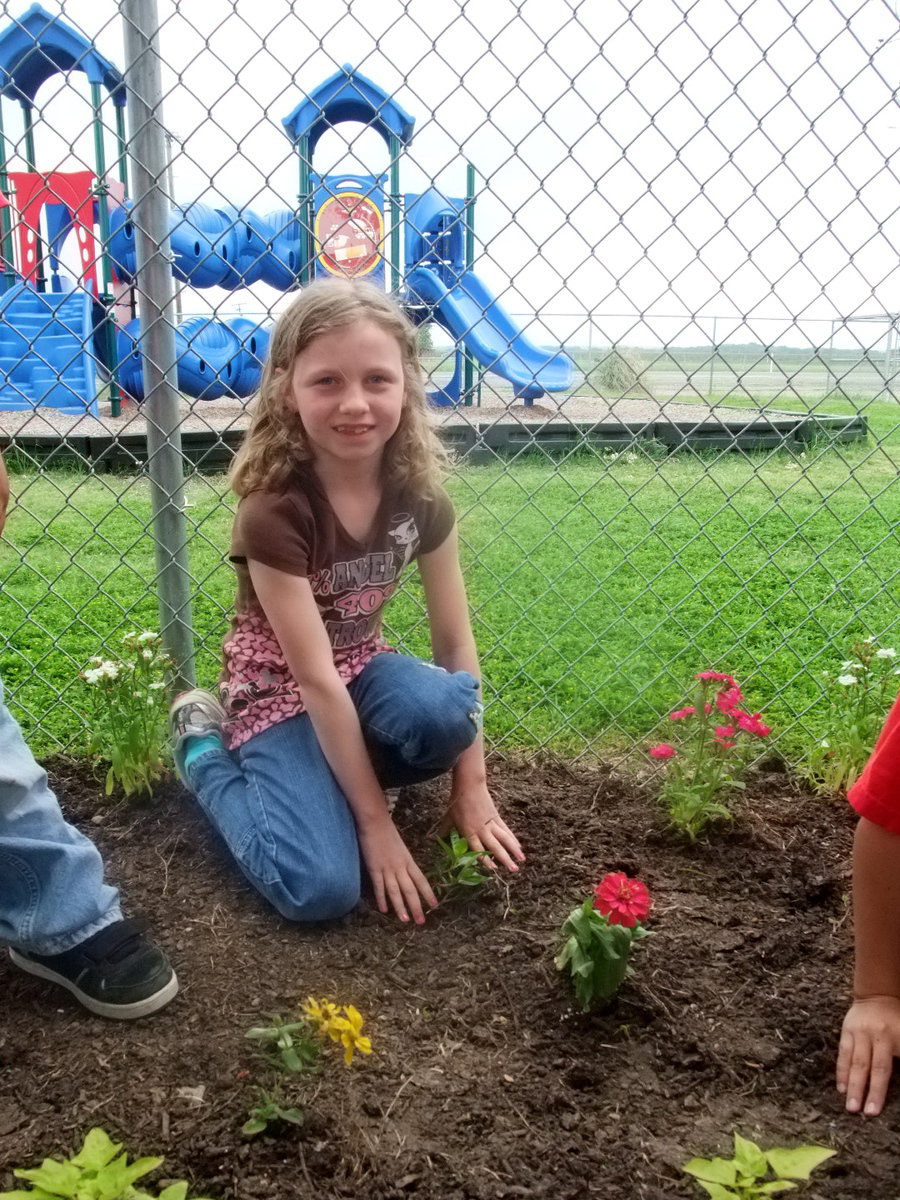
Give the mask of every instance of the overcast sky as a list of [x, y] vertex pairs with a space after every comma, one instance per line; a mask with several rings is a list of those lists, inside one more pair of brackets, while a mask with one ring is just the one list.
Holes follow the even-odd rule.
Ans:
[[[477, 270], [514, 312], [539, 312], [560, 338], [575, 337], [590, 313], [594, 341], [704, 341], [691, 316], [719, 317], [718, 339], [821, 342], [835, 317], [900, 310], [897, 82], [900, 78], [899, 20], [887, 0], [665, 0], [557, 2], [542, 0], [367, 0], [291, 3], [286, 0], [159, 0], [167, 125], [175, 139], [174, 190], [178, 202], [217, 198], [261, 212], [295, 205], [299, 166], [280, 122], [302, 97], [345, 61], [363, 70], [416, 118], [416, 135], [402, 165], [401, 189], [416, 193], [434, 181], [449, 194], [464, 194], [466, 159], [479, 173]], [[47, 118], [37, 132], [39, 167], [49, 170], [70, 158], [67, 143], [90, 119], [65, 82], [47, 84], [38, 97]], [[114, 0], [65, 0], [65, 20], [84, 31], [119, 68], [125, 68], [122, 22]], [[387, 163], [381, 141], [369, 132], [354, 141], [357, 158], [377, 171]], [[335, 133], [322, 141], [315, 167], [348, 166], [345, 143]], [[268, 288], [214, 299], [251, 308], [275, 298]], [[881, 329], [857, 323], [852, 335], [873, 340]], [[24, 12], [28, 5], [4, 2], [5, 21]], [[16, 134], [14, 105], [4, 101], [7, 131]], [[45, 9], [60, 11], [59, 0], [44, 0]]]

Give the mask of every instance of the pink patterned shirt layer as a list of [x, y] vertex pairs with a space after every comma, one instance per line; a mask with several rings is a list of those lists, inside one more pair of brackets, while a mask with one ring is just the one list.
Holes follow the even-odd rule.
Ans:
[[349, 684], [375, 655], [393, 650], [382, 637], [383, 606], [397, 588], [403, 569], [415, 558], [440, 546], [454, 526], [452, 503], [442, 490], [432, 501], [386, 489], [368, 537], [362, 543], [350, 536], [339, 522], [313, 472], [300, 469], [284, 492], [253, 492], [240, 501], [234, 524], [230, 558], [235, 567], [238, 585], [235, 617], [225, 641], [221, 694], [228, 717], [223, 731], [227, 747], [233, 749], [270, 727], [304, 711], [303, 700], [272, 629], [254, 591], [247, 564], [248, 558], [289, 574], [308, 578], [333, 649], [334, 663], [342, 679]]

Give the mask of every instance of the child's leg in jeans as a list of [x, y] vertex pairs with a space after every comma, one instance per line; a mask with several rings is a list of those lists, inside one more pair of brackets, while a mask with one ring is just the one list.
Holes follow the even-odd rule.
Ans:
[[482, 708], [476, 679], [466, 671], [450, 673], [423, 660], [398, 654], [383, 653], [376, 656], [349, 686], [372, 760], [383, 787], [398, 787], [424, 781], [450, 770], [458, 758], [474, 741], [480, 728]]
[[3, 686], [0, 680], [0, 938], [21, 949], [44, 955], [60, 954], [122, 918], [117, 891], [103, 882], [103, 866], [99, 852], [85, 836], [65, 821], [54, 793], [49, 788], [46, 774], [33, 757], [17, 723], [3, 701]]
[[224, 839], [246, 878], [289, 920], [310, 921], [338, 918], [354, 908], [360, 897], [360, 859], [354, 821], [348, 805], [322, 753], [307, 714], [301, 714], [256, 735], [237, 750], [213, 749], [197, 758], [187, 771], [201, 806]]

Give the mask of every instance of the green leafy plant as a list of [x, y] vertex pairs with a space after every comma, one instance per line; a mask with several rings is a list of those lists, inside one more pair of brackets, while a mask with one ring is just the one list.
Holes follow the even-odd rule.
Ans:
[[304, 1122], [304, 1114], [297, 1107], [287, 1107], [283, 1104], [280, 1090], [276, 1089], [269, 1091], [258, 1087], [256, 1103], [248, 1110], [248, 1118], [242, 1126], [242, 1133], [249, 1138], [264, 1132], [271, 1127], [286, 1124], [302, 1126]]
[[485, 865], [485, 859], [491, 859], [491, 854], [470, 848], [468, 841], [452, 828], [446, 838], [438, 837], [434, 839], [439, 852], [434, 872], [435, 887], [443, 896], [464, 892], [474, 892], [496, 881], [496, 873]]
[[697, 685], [692, 703], [670, 713], [669, 720], [678, 724], [677, 744], [665, 741], [649, 748], [650, 757], [666, 763], [666, 777], [661, 793], [661, 802], [669, 813], [671, 824], [692, 841], [717, 819], [731, 819], [731, 812], [721, 799], [729, 790], [744, 788], [739, 777], [747, 765], [749, 739], [769, 737], [771, 730], [759, 713], [749, 713], [742, 708], [744, 697], [733, 676], [723, 672], [705, 671], [696, 674]]
[[767, 1151], [734, 1132], [734, 1156], [730, 1159], [715, 1157], [710, 1159], [692, 1158], [683, 1168], [686, 1173], [692, 1176], [713, 1200], [759, 1200], [779, 1192], [796, 1189], [798, 1181], [808, 1182], [813, 1170], [837, 1152], [814, 1144], [791, 1149], [777, 1148]]
[[87, 687], [92, 732], [90, 750], [110, 764], [106, 776], [106, 794], [110, 795], [117, 783], [127, 796], [143, 793], [152, 794], [154, 783], [168, 776], [166, 677], [173, 664], [163, 649], [160, 636], [152, 631], [125, 634], [121, 659], [104, 659], [96, 655], [80, 674]]
[[652, 903], [647, 887], [641, 881], [629, 878], [621, 871], [606, 875], [594, 890], [593, 895], [571, 912], [562, 925], [563, 946], [554, 963], [560, 971], [568, 969], [576, 995], [585, 1012], [598, 1002], [611, 1000], [630, 971], [629, 958], [633, 944], [648, 935], [642, 923], [649, 913]]
[[87, 1135], [81, 1150], [70, 1158], [62, 1161], [48, 1158], [37, 1168], [14, 1170], [13, 1175], [34, 1185], [30, 1190], [17, 1190], [0, 1193], [0, 1200], [187, 1200], [188, 1184], [184, 1181], [174, 1182], [155, 1195], [134, 1187], [135, 1182], [161, 1165], [164, 1160], [160, 1157], [143, 1157], [129, 1163], [127, 1153], [119, 1153], [123, 1145], [112, 1141], [102, 1128], [92, 1128]]
[[313, 1036], [313, 1031], [307, 1019], [287, 1023], [280, 1015], [274, 1015], [270, 1019], [271, 1025], [251, 1027], [244, 1036], [257, 1043], [263, 1056], [269, 1064], [288, 1074], [299, 1074], [313, 1071], [318, 1064], [319, 1048]]
[[898, 671], [897, 652], [893, 647], [879, 647], [873, 639], [867, 638], [853, 642], [850, 658], [842, 663], [838, 675], [825, 674], [829, 681], [827, 707], [817, 743], [807, 755], [803, 771], [818, 790], [824, 793], [844, 792], [856, 782], [874, 746], [885, 718], [898, 690]]

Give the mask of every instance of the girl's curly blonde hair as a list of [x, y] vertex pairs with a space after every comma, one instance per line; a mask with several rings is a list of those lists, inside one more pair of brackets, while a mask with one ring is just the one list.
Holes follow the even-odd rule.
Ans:
[[424, 497], [432, 496], [446, 466], [447, 457], [428, 420], [423, 374], [418, 355], [415, 329], [393, 299], [367, 283], [336, 278], [317, 281], [304, 288], [276, 322], [266, 358], [252, 422], [230, 469], [229, 480], [235, 493], [242, 497], [258, 489], [277, 491], [285, 487], [295, 467], [313, 460], [306, 434], [290, 395], [292, 371], [296, 357], [317, 337], [362, 320], [371, 321], [395, 338], [400, 346], [405, 388], [399, 426], [384, 449], [383, 470], [385, 481]]

